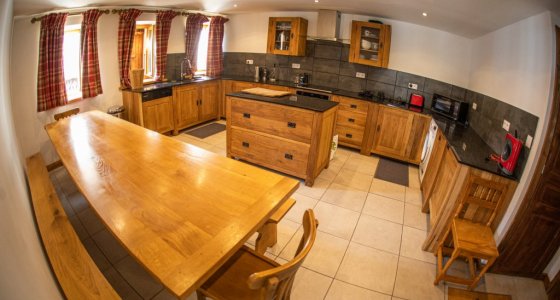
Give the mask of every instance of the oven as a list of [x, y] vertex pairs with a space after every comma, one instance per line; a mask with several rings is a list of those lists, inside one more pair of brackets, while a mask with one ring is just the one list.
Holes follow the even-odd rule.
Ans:
[[328, 90], [324, 89], [309, 87], [297, 87], [296, 92], [297, 95], [305, 96], [319, 99], [329, 101], [332, 99], [332, 90]]

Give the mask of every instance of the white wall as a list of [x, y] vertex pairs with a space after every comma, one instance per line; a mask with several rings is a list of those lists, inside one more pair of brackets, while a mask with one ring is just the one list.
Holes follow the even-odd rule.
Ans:
[[[471, 43], [469, 39], [438, 30], [409, 23], [385, 19], [381, 19], [384, 23], [392, 25], [391, 53], [388, 68], [420, 75], [464, 87], [468, 85], [470, 62], [470, 47]], [[268, 18], [278, 16], [299, 16], [308, 19], [308, 36], [316, 36], [317, 12], [265, 12], [234, 15], [230, 16], [230, 20], [226, 25], [226, 37], [224, 43], [224, 51], [231, 52], [244, 52], [265, 53], [268, 33]], [[345, 43], [349, 43], [351, 32], [351, 20], [358, 20], [367, 21], [373, 17], [370, 16], [342, 14], [341, 21], [341, 37]]]
[[0, 1], [0, 142], [0, 204], [0, 299], [62, 299], [51, 273], [38, 238], [30, 205], [30, 201], [27, 194], [21, 160], [16, 139], [11, 111], [9, 75], [10, 53], [10, 44], [12, 25], [12, 13], [13, 5], [12, 0]]
[[[37, 93], [36, 89], [37, 81], [39, 31], [40, 23], [31, 24], [29, 18], [17, 18], [14, 22], [12, 45], [11, 72], [11, 78], [13, 115], [18, 139], [21, 145], [22, 155], [26, 157], [40, 151], [48, 163], [58, 159], [44, 129], [44, 125], [53, 121], [53, 114], [78, 107], [82, 112], [97, 109], [105, 112], [110, 105], [123, 104], [119, 87], [118, 58], [117, 51], [118, 15], [113, 14], [105, 15], [100, 16], [98, 24], [98, 47], [103, 94], [96, 97], [79, 101], [44, 112], [37, 113]], [[184, 29], [185, 17], [179, 16], [173, 19], [169, 40], [168, 53], [184, 52]], [[67, 24], [79, 24], [82, 16], [69, 16]], [[142, 21], [151, 20], [155, 21], [155, 14], [143, 14], [137, 19]]]

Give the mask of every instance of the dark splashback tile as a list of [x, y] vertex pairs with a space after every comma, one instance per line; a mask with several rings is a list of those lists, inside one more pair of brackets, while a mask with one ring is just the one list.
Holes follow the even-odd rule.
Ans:
[[306, 44], [306, 51], [305, 56], [308, 57], [314, 57], [315, 49], [316, 44], [315, 41], [307, 41]]
[[300, 57], [294, 56], [290, 56], [289, 61], [290, 68], [293, 63], [294, 63], [300, 64], [300, 69], [305, 70], [311, 70], [313, 69], [314, 59], [313, 57], [306, 56]]
[[443, 96], [450, 97], [451, 93], [452, 85], [450, 84], [435, 80], [427, 78], [426, 77], [424, 88], [423, 90], [429, 93], [442, 95]]
[[367, 80], [366, 89], [374, 92], [374, 94], [377, 94], [378, 92], [382, 92], [386, 98], [394, 98], [394, 96], [395, 86], [393, 85], [383, 83], [375, 81], [369, 80]]
[[388, 69], [374, 67], [370, 67], [367, 75], [367, 79], [377, 81], [383, 83], [395, 85], [397, 74], [397, 71]]
[[350, 45], [348, 44], [343, 44], [341, 51], [341, 55], [340, 60], [344, 62], [348, 62], [349, 60], [349, 55], [350, 49], [349, 51]]
[[416, 75], [403, 72], [397, 72], [396, 79], [396, 85], [401, 87], [405, 87], [408, 88], [408, 83], [413, 83], [418, 85], [418, 89], [419, 91], [423, 91], [424, 90], [425, 78], [421, 76]]
[[246, 59], [245, 58], [247, 53], [235, 52], [227, 52], [225, 53], [224, 54], [224, 64], [244, 64], [246, 63]]
[[319, 72], [313, 72], [311, 78], [311, 84], [316, 85], [324, 86], [332, 88], [338, 88], [338, 77], [340, 77], [336, 74], [325, 73]]
[[453, 85], [451, 91], [451, 98], [463, 101], [466, 101], [466, 89], [456, 86]]
[[357, 78], [356, 77], [340, 76], [339, 78], [338, 89], [351, 91], [354, 92], [359, 92], [365, 89], [366, 81], [365, 79]]
[[314, 60], [313, 67], [313, 71], [316, 72], [321, 72], [335, 74], [339, 74], [340, 65], [340, 61], [338, 60], [327, 59], [315, 58]]
[[[262, 53], [247, 53], [245, 57], [245, 60], [250, 59], [254, 60], [253, 61], [253, 66], [265, 66], [266, 64], [266, 54]], [[246, 63], [247, 62], [243, 61], [242, 63]]]
[[361, 72], [366, 74], [366, 78], [368, 73], [369, 69], [367, 66], [345, 62], [341, 62], [340, 65], [340, 70], [339, 74], [342, 76], [356, 77], [356, 72]]
[[315, 51], [314, 56], [316, 58], [322, 58], [329, 59], [340, 60], [341, 57], [342, 47], [341, 45], [319, 44], [318, 43], [315, 47]]
[[276, 64], [279, 67], [288, 67], [289, 65], [289, 56], [283, 55], [266, 54], [266, 66], [268, 67], [272, 67]]
[[396, 86], [394, 92], [394, 99], [401, 101], [408, 101], [409, 98], [407, 98], [408, 93], [408, 89], [403, 87], [400, 87]]

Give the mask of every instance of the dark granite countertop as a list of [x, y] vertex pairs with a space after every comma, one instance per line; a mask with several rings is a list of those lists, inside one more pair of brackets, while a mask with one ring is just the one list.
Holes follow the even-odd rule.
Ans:
[[199, 78], [188, 80], [174, 81], [160, 82], [146, 85], [139, 89], [125, 89], [133, 92], [137, 92], [141, 93], [159, 89], [166, 88], [183, 85], [198, 83], [204, 82], [221, 79], [222, 78], [215, 78], [204, 76], [202, 76]]
[[516, 181], [518, 180], [516, 177], [505, 174], [498, 167], [497, 162], [487, 159], [491, 154], [495, 153], [479, 135], [470, 127], [466, 127], [444, 117], [434, 114], [432, 117], [446, 138], [454, 153], [458, 161], [463, 164]]
[[319, 112], [323, 112], [328, 110], [338, 105], [338, 103], [333, 101], [327, 101], [305, 96], [297, 95], [291, 95], [280, 97], [268, 97], [239, 92], [227, 94], [230, 96], [265, 102], [283, 105], [305, 109]]

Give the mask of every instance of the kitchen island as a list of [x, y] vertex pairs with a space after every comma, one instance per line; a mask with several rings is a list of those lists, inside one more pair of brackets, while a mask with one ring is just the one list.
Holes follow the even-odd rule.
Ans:
[[227, 142], [227, 153], [228, 157], [240, 159], [304, 179], [307, 186], [312, 186], [316, 177], [329, 165], [329, 159], [338, 103], [304, 96], [291, 95], [280, 97], [266, 97], [239, 92], [226, 95]]

